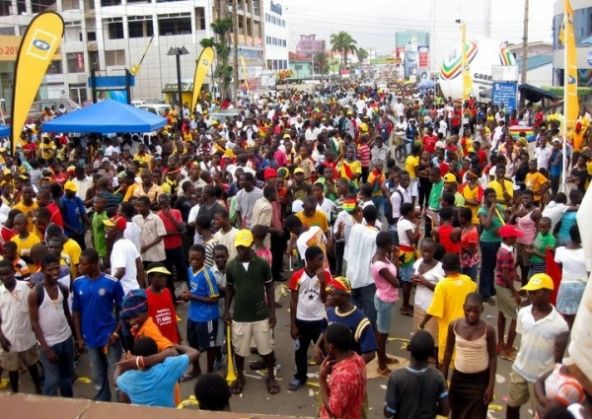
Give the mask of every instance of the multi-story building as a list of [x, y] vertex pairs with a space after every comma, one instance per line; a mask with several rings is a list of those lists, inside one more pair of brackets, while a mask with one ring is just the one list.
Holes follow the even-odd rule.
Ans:
[[265, 24], [264, 28], [265, 40], [265, 60], [267, 70], [288, 69], [288, 26], [285, 14], [286, 10], [282, 5], [271, 0], [264, 0], [264, 14]]
[[300, 35], [300, 39], [296, 46], [296, 55], [302, 57], [311, 57], [319, 53], [324, 53], [326, 48], [325, 44], [325, 40], [317, 40], [315, 34], [308, 35]]
[[[87, 79], [93, 69], [108, 73], [119, 74], [137, 64], [144, 57], [131, 92], [134, 99], [161, 99], [165, 84], [176, 83], [177, 77], [175, 56], [167, 55], [171, 47], [185, 47], [189, 54], [181, 56], [181, 72], [183, 81], [192, 81], [197, 57], [201, 51], [200, 40], [214, 36], [210, 25], [221, 11], [227, 15], [232, 13], [232, 0], [0, 0], [0, 34], [22, 36], [28, 23], [35, 14], [48, 9], [58, 11], [65, 20], [65, 32], [60, 54], [51, 66], [40, 90], [40, 96], [51, 98], [68, 96], [80, 104], [92, 99]], [[263, 40], [264, 26], [263, 11], [259, 0], [237, 0], [239, 57], [245, 62], [250, 78], [255, 76], [264, 69], [264, 45]], [[11, 63], [0, 63], [0, 84], [5, 92], [0, 92], [6, 99], [11, 93], [5, 91], [12, 76]]]
[[[577, 50], [578, 86], [592, 87], [592, 0], [571, 0], [571, 4], [573, 11], [573, 22], [576, 46]], [[560, 31], [563, 20], [563, 1], [558, 0], [554, 4], [554, 15], [552, 24], [553, 30], [553, 84], [562, 86], [564, 82], [565, 55], [563, 46], [559, 40]]]

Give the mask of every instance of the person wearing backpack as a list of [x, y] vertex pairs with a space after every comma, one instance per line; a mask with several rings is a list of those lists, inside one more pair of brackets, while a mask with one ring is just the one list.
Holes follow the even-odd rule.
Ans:
[[29, 312], [32, 329], [41, 347], [41, 362], [44, 369], [43, 394], [49, 396], [58, 396], [58, 387], [62, 397], [73, 397], [74, 365], [74, 356], [73, 323], [68, 304], [68, 288], [59, 282], [60, 262], [59, 258], [53, 254], [48, 254], [41, 260], [41, 268], [44, 275], [44, 281], [37, 284], [28, 297]]

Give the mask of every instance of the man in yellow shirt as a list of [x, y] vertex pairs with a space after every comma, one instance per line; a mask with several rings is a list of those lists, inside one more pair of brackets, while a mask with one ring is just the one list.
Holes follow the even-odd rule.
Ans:
[[295, 214], [299, 218], [303, 225], [307, 226], [309, 228], [313, 226], [318, 226], [326, 235], [329, 231], [329, 225], [328, 214], [321, 210], [317, 208], [317, 202], [314, 196], [309, 196], [304, 200], [303, 205], [303, 210]]
[[16, 204], [12, 208], [20, 211], [26, 216], [28, 224], [28, 228], [29, 232], [34, 233], [35, 226], [33, 223], [33, 217], [34, 211], [38, 208], [38, 204], [34, 201], [35, 193], [33, 187], [29, 184], [25, 184], [22, 188], [22, 200]]
[[472, 213], [472, 223], [478, 226], [479, 222], [478, 211], [482, 202], [484, 192], [478, 181], [478, 175], [470, 169], [466, 174], [467, 182], [461, 185], [460, 192], [465, 201], [464, 206], [470, 209]]
[[514, 186], [513, 182], [505, 178], [505, 172], [506, 170], [504, 164], [498, 164], [495, 168], [495, 173], [496, 179], [488, 183], [488, 188], [494, 189], [496, 193], [496, 202], [505, 206], [512, 204], [513, 198]]
[[17, 234], [11, 238], [11, 241], [15, 242], [17, 246], [17, 251], [20, 257], [23, 257], [29, 259], [31, 248], [35, 245], [41, 242], [40, 238], [34, 234], [29, 232], [27, 219], [24, 214], [18, 214], [14, 219], [14, 229]]
[[532, 159], [529, 163], [529, 171], [526, 176], [525, 181], [526, 188], [532, 191], [534, 195], [533, 201], [538, 204], [540, 203], [544, 195], [550, 187], [550, 181], [541, 173], [537, 169], [537, 161]]
[[432, 317], [437, 318], [438, 326], [438, 359], [441, 364], [443, 361], [447, 339], [449, 324], [453, 321], [464, 316], [463, 305], [468, 294], [476, 291], [477, 287], [476, 283], [467, 275], [461, 274], [460, 259], [458, 254], [448, 253], [441, 260], [443, 269], [446, 276], [436, 284], [432, 301], [427, 310], [427, 314], [420, 325], [421, 330]]

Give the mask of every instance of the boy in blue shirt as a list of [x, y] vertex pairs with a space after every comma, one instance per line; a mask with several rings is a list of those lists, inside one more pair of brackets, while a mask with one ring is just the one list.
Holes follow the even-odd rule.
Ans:
[[119, 334], [120, 324], [114, 313], [118, 314], [123, 298], [123, 289], [118, 280], [101, 272], [99, 265], [99, 255], [95, 249], [89, 248], [81, 254], [79, 269], [82, 276], [72, 283], [73, 304], [72, 310], [75, 333], [79, 337], [78, 346], [81, 353], [87, 347], [90, 360], [93, 385], [99, 390], [93, 399], [100, 401], [111, 401], [109, 378], [115, 365], [121, 359], [122, 347]]
[[[189, 258], [190, 266], [188, 270], [189, 288], [182, 295], [183, 300], [190, 302], [188, 313], [187, 328], [187, 339], [190, 346], [202, 352], [207, 352], [207, 372], [212, 373], [218, 349], [216, 345], [216, 338], [218, 331], [218, 321], [219, 313], [218, 302], [220, 295], [213, 272], [205, 266], [206, 250], [202, 245], [193, 245], [189, 251]], [[193, 364], [192, 377], [198, 376], [201, 372], [198, 359]]]

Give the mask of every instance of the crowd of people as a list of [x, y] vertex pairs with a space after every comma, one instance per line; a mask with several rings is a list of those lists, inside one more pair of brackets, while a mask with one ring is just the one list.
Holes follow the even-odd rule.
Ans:
[[[78, 357], [88, 356], [97, 400], [174, 407], [181, 401], [179, 382], [196, 378], [195, 395], [202, 409], [227, 410], [231, 394], [241, 394], [246, 383], [245, 359], [255, 352], [261, 357], [251, 368], [266, 370], [265, 388], [270, 395], [283, 391], [276, 379], [275, 329], [283, 291], [289, 292], [289, 322], [295, 372], [285, 391], [298, 391], [307, 384], [310, 354], [319, 365], [319, 416], [323, 418], [367, 418], [366, 367], [376, 357], [378, 375], [388, 379], [383, 415], [398, 418], [485, 418], [494, 394], [498, 362], [512, 362], [506, 417], [520, 418], [520, 407], [529, 403], [540, 418], [588, 417], [590, 396], [563, 362], [567, 340], [589, 277], [575, 216], [592, 175], [592, 153], [588, 145], [591, 117], [583, 108], [573, 133], [563, 139], [560, 115], [531, 104], [518, 111], [470, 100], [463, 104], [433, 93], [399, 96], [396, 91], [347, 83], [322, 86], [314, 92], [288, 90], [221, 103], [237, 113], [222, 121], [208, 116], [219, 104], [205, 98], [194, 111], [172, 109], [166, 129], [143, 137], [127, 134], [106, 137], [44, 134], [40, 125], [27, 126], [14, 155], [0, 148], [0, 254], [0, 366], [7, 372], [11, 392], [19, 392], [19, 374], [27, 370], [38, 393], [72, 398]], [[399, 369], [385, 347], [406, 316], [413, 325], [409, 367]], [[233, 356], [237, 378], [228, 386], [218, 369]], [[497, 307], [497, 329], [480, 317], [487, 304]], [[405, 144], [405, 162], [394, 161], [393, 146]], [[533, 128], [533, 136], [512, 136], [511, 127]], [[564, 391], [566, 382], [579, 391]]]

